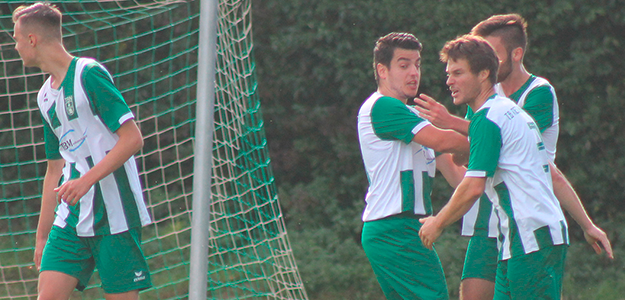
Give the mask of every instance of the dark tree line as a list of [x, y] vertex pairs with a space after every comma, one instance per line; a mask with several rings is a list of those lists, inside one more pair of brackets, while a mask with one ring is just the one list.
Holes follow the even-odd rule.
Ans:
[[[606, 298], [625, 293], [623, 282], [623, 226], [625, 214], [621, 209], [625, 195], [625, 169], [623, 118], [625, 111], [625, 62], [621, 55], [625, 40], [625, 2], [605, 0], [593, 1], [566, 0], [558, 1], [487, 1], [473, 2], [442, 0], [435, 1], [365, 0], [358, 1], [304, 0], [282, 1], [266, 0], [253, 3], [255, 55], [270, 154], [289, 233], [301, 273], [312, 299], [332, 298], [373, 299], [381, 296], [360, 245], [361, 215], [367, 183], [357, 142], [356, 115], [360, 105], [376, 88], [372, 66], [372, 48], [376, 38], [392, 31], [413, 32], [424, 43], [422, 76], [420, 92], [431, 95], [446, 105], [450, 111], [463, 115], [464, 108], [454, 107], [445, 85], [444, 65], [438, 61], [438, 52], [445, 42], [469, 31], [473, 25], [493, 14], [516, 12], [522, 14], [529, 23], [529, 45], [524, 64], [531, 73], [548, 78], [557, 90], [560, 107], [560, 136], [556, 162], [576, 188], [589, 213], [610, 235], [618, 257], [613, 263], [593, 254], [573, 220], [569, 219], [572, 244], [569, 253], [564, 294], [571, 299], [590, 299], [588, 295]], [[461, 266], [466, 242], [452, 229], [445, 233], [446, 238], [438, 245], [449, 281], [451, 294], [455, 296], [456, 272]], [[440, 208], [452, 192], [443, 179], [436, 181], [434, 194], [435, 208]]]

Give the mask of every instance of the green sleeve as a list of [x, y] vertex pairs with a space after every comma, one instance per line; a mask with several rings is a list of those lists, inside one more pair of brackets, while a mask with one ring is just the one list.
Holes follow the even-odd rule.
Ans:
[[114, 133], [121, 125], [120, 120], [122, 117], [131, 112], [121, 93], [115, 86], [108, 72], [102, 66], [97, 63], [92, 63], [86, 66], [82, 74], [82, 83], [94, 111], [103, 121], [106, 126]]
[[404, 103], [397, 99], [390, 97], [380, 97], [373, 106], [371, 112], [371, 120], [374, 132], [379, 137], [384, 140], [400, 140], [407, 144], [411, 142], [414, 136], [413, 129], [420, 123], [424, 121], [408, 108]]
[[50, 160], [61, 159], [62, 157], [59, 150], [59, 142], [58, 138], [54, 133], [47, 121], [42, 117], [44, 134], [45, 148], [46, 157]]
[[471, 121], [469, 129], [470, 151], [468, 171], [485, 171], [488, 178], [493, 176], [498, 165], [502, 144], [502, 140], [500, 128], [494, 123], [486, 117], [487, 109], [475, 113]]
[[538, 86], [528, 93], [522, 108], [534, 119], [538, 126], [541, 133], [552, 125], [554, 121], [554, 96], [549, 86]]

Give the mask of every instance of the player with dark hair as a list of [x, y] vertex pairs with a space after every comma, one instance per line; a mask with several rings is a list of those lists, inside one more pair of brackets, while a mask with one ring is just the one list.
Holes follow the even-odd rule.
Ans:
[[362, 217], [363, 221], [362, 244], [380, 285], [387, 299], [448, 299], [448, 290], [440, 261], [435, 250], [425, 248], [418, 236], [420, 225], [419, 218], [432, 214], [431, 191], [433, 177], [437, 168], [453, 187], [460, 181], [465, 169], [454, 164], [449, 154], [436, 155], [435, 151], [442, 152], [468, 152], [468, 141], [465, 137], [451, 130], [441, 130], [420, 117], [417, 111], [405, 104], [417, 95], [421, 73], [421, 44], [414, 35], [406, 33], [391, 33], [378, 39], [374, 49], [374, 71], [379, 88], [361, 106], [358, 116], [358, 130], [361, 152], [370, 185], [365, 198], [366, 206]]

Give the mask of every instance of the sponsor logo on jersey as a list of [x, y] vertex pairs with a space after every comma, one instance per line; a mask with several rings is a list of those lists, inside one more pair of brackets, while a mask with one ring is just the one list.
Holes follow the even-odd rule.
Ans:
[[86, 139], [87, 138], [86, 131], [84, 132], [82, 136], [77, 138], [78, 139], [72, 138], [72, 134], [76, 131], [72, 129], [67, 132], [60, 138], [59, 147], [61, 150], [73, 152], [75, 151], [82, 146]]

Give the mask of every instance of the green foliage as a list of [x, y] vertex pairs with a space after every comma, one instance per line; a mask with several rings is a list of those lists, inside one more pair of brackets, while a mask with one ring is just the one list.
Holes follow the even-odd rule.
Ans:
[[[529, 22], [529, 48], [524, 62], [531, 73], [548, 78], [556, 89], [560, 101], [561, 127], [557, 163], [578, 191], [592, 217], [611, 237], [615, 245], [621, 247], [623, 213], [617, 209], [625, 195], [625, 136], [621, 133], [625, 108], [622, 97], [625, 93], [625, 62], [621, 56], [625, 26], [625, 2], [610, 0], [588, 1], [567, 0], [557, 1], [486, 1], [474, 2], [443, 0], [433, 1], [368, 0], [356, 1], [287, 1], [267, 0], [254, 3], [255, 56], [258, 65], [259, 93], [263, 106], [273, 167], [294, 252], [311, 299], [341, 299], [356, 292], [338, 294], [355, 286], [362, 292], [361, 299], [380, 297], [379, 292], [370, 286], [376, 284], [360, 245], [361, 215], [367, 182], [358, 147], [356, 116], [360, 105], [376, 88], [371, 65], [373, 44], [376, 38], [392, 31], [413, 32], [424, 43], [422, 75], [420, 92], [428, 94], [442, 102], [454, 113], [463, 114], [465, 108], [453, 107], [445, 83], [444, 65], [438, 61], [438, 51], [446, 41], [469, 31], [473, 25], [493, 14], [518, 12]], [[565, 294], [570, 299], [617, 299], [614, 295], [623, 295], [622, 261], [608, 262], [593, 254], [584, 241], [579, 227], [570, 219], [572, 246], [568, 258]], [[441, 238], [438, 248], [447, 275], [452, 299], [456, 294], [466, 243], [454, 230], [448, 230]], [[436, 181], [433, 199], [438, 210], [448, 198], [450, 191], [441, 178]], [[343, 260], [341, 252], [349, 250], [352, 255]], [[318, 268], [322, 265], [329, 269], [321, 273]]]

